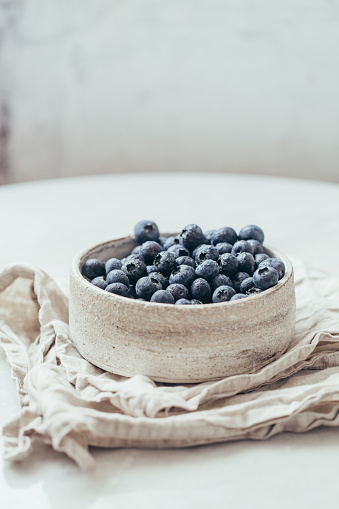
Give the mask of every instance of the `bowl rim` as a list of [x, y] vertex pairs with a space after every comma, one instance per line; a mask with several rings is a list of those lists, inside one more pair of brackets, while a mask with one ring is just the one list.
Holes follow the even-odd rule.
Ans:
[[[234, 305], [243, 306], [247, 306], [265, 300], [267, 296], [279, 291], [293, 276], [294, 272], [292, 263], [288, 257], [283, 253], [268, 245], [264, 245], [264, 250], [272, 254], [277, 258], [282, 260], [285, 266], [285, 275], [280, 279], [276, 285], [262, 292], [243, 299], [218, 303], [198, 304], [192, 304], [188, 306], [176, 306], [172, 304], [159, 303], [147, 301], [139, 301], [136, 299], [120, 296], [106, 291], [94, 285], [81, 274], [81, 266], [85, 258], [90, 259], [87, 255], [91, 252], [101, 248], [103, 249], [110, 244], [121, 241], [135, 241], [132, 235], [122, 237], [106, 240], [84, 249], [74, 257], [71, 267], [71, 273], [75, 276], [78, 281], [95, 294], [103, 296], [117, 302], [124, 303], [130, 306], [140, 306], [140, 309], [151, 306], [151, 309], [164, 310], [168, 313], [168, 309], [177, 310], [173, 312], [191, 312], [195, 313], [199, 309], [205, 312], [209, 309], [231, 309]], [[174, 236], [179, 233], [164, 233], [160, 232], [160, 236], [165, 237]]]

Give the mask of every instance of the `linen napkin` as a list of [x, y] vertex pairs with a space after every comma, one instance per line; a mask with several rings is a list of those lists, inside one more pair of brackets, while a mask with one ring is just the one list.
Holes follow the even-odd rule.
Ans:
[[254, 374], [236, 375], [219, 381], [180, 385], [156, 383], [145, 376], [123, 377], [103, 371], [82, 358], [73, 344], [68, 325], [68, 297], [49, 275], [35, 267], [23, 265], [9, 265], [0, 274], [0, 341], [11, 367], [22, 409], [4, 425], [2, 432], [4, 457], [10, 461], [20, 461], [32, 454], [39, 443], [49, 443], [55, 450], [64, 452], [84, 470], [92, 468], [95, 462], [88, 449], [89, 446], [110, 447], [176, 448], [241, 439], [266, 439], [282, 431], [303, 432], [322, 425], [339, 426], [339, 279], [294, 260], [297, 311], [295, 332], [289, 348], [281, 357]]

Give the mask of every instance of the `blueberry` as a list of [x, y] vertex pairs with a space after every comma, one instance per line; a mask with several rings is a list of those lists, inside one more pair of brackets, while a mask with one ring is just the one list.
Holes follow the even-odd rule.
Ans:
[[191, 305], [191, 304], [190, 300], [184, 299], [186, 298], [182, 298], [178, 300], [174, 303], [177, 305]]
[[131, 254], [137, 254], [137, 256], [140, 252], [140, 247], [142, 246], [138, 245], [131, 251]]
[[233, 228], [229, 227], [222, 227], [214, 232], [211, 239], [212, 244], [215, 245], [219, 243], [228, 243], [233, 245], [237, 240], [237, 234]]
[[236, 292], [235, 291], [232, 287], [228, 286], [220, 286], [213, 292], [212, 301], [214, 303], [219, 303], [228, 301], [234, 296]]
[[129, 279], [129, 282], [132, 284], [136, 283], [138, 279], [147, 275], [147, 271], [146, 264], [141, 260], [137, 258], [133, 258], [135, 259], [126, 260], [123, 264], [121, 268], [127, 275]]
[[266, 266], [270, 266], [277, 270], [279, 278], [279, 281], [285, 274], [285, 267], [284, 263], [280, 260], [276, 258], [268, 258], [260, 263], [258, 268], [264, 267]]
[[261, 254], [259, 254], [255, 255], [255, 265], [257, 269], [260, 264], [261, 262], [269, 258], [269, 256], [267, 254], [263, 253]]
[[174, 254], [176, 258], [183, 256], [190, 256], [190, 254], [189, 250], [184, 247], [183, 246], [178, 244], [174, 244], [167, 249], [167, 251], [172, 253]]
[[249, 277], [245, 279], [240, 283], [240, 292], [245, 294], [249, 290], [255, 287], [253, 277]]
[[166, 276], [169, 276], [173, 269], [177, 266], [176, 257], [173, 253], [166, 251], [160, 251], [156, 256], [153, 262], [153, 264], [159, 272]]
[[232, 276], [232, 280], [234, 289], [235, 289], [236, 293], [239, 293], [240, 291], [240, 285], [245, 279], [250, 277], [248, 273], [242, 272], [238, 272]]
[[192, 305], [201, 305], [203, 304], [200, 300], [196, 299], [191, 299], [190, 302]]
[[227, 253], [231, 253], [232, 251], [232, 245], [228, 243], [224, 242], [220, 243], [219, 243], [215, 246], [219, 253], [219, 255]]
[[106, 274], [107, 274], [112, 270], [116, 270], [114, 269], [120, 270], [122, 265], [122, 261], [116, 258], [112, 258], [107, 261], [105, 266]]
[[137, 297], [140, 297], [149, 300], [156, 291], [161, 290], [162, 290], [162, 286], [160, 282], [155, 278], [151, 275], [149, 276], [143, 277], [138, 280], [135, 287]]
[[187, 287], [181, 284], [172, 284], [167, 287], [167, 291], [169, 291], [173, 296], [175, 300], [184, 299], [188, 298], [189, 294]]
[[[265, 290], [276, 285], [279, 279], [279, 275], [276, 269], [270, 266], [266, 266], [262, 267], [261, 266], [253, 273], [253, 279], [256, 286], [261, 290]], [[264, 263], [266, 262], [261, 262]]]
[[233, 295], [230, 300], [231, 301], [239, 300], [244, 298], [248, 297], [247, 295], [240, 293], [236, 293], [238, 294]]
[[168, 250], [172, 245], [178, 245], [180, 244], [180, 240], [179, 235], [175, 236], [171, 236], [167, 238], [163, 244], [163, 246], [164, 250]]
[[95, 278], [91, 281], [91, 283], [99, 288], [105, 290], [107, 286], [107, 282], [105, 280], [102, 276], [99, 276]]
[[235, 255], [236, 255], [242, 252], [247, 252], [253, 255], [253, 246], [246, 241], [244, 240], [240, 240], [235, 243], [232, 248], [232, 254]]
[[128, 287], [121, 283], [112, 283], [106, 287], [106, 291], [112, 293], [116, 294], [121, 296], [130, 298], [130, 295]]
[[257, 255], [258, 254], [262, 254], [264, 251], [264, 249], [261, 243], [257, 240], [253, 239], [249, 239], [247, 242], [252, 246], [253, 250], [253, 256]]
[[163, 250], [162, 246], [158, 243], [153, 241], [146, 241], [141, 245], [140, 250], [140, 254], [144, 259], [146, 264], [148, 265], [152, 264], [154, 260], [158, 253], [159, 253]]
[[237, 255], [238, 265], [238, 271], [241, 272], [245, 272], [249, 274], [250, 276], [254, 274], [253, 273], [255, 269], [255, 262], [254, 258], [250, 253], [246, 252], [242, 252]]
[[252, 296], [262, 292], [263, 291], [255, 286], [253, 287], [248, 290], [247, 289], [246, 295], [248, 296]]
[[122, 265], [128, 261], [132, 261], [137, 260], [144, 262], [145, 262], [144, 258], [139, 254], [134, 254], [132, 253], [121, 260], [122, 264]]
[[211, 287], [212, 292], [214, 292], [216, 288], [217, 288], [220, 286], [229, 286], [233, 287], [233, 284], [230, 278], [227, 276], [223, 274], [219, 274], [213, 278], [209, 283]]
[[87, 279], [92, 280], [97, 277], [106, 275], [105, 264], [105, 263], [97, 259], [89, 259], [83, 264], [82, 269], [82, 275], [87, 278]]
[[195, 270], [191, 267], [187, 265], [182, 265], [178, 266], [174, 269], [169, 277], [169, 280], [170, 284], [182, 284], [189, 288], [195, 278]]
[[255, 225], [247, 225], [240, 230], [239, 235], [239, 239], [242, 240], [246, 240], [253, 239], [258, 240], [262, 245], [264, 241], [264, 234], [263, 230], [259, 227]]
[[196, 263], [193, 258], [192, 258], [188, 256], [181, 256], [176, 259], [177, 266], [178, 265], [188, 265], [194, 268], [195, 270], [196, 266]]
[[203, 244], [205, 240], [204, 234], [199, 226], [195, 224], [189, 224], [181, 231], [180, 236], [181, 242], [183, 246], [189, 250], [192, 250], [200, 244]]
[[219, 256], [219, 252], [217, 248], [215, 246], [207, 244], [201, 244], [197, 249], [195, 253], [195, 260], [197, 264], [201, 263], [206, 260], [217, 260]]
[[113, 283], [121, 283], [128, 287], [129, 283], [129, 279], [125, 272], [121, 270], [115, 269], [108, 273], [106, 278], [107, 284], [108, 285], [109, 285]]
[[227, 276], [231, 276], [237, 272], [238, 270], [238, 262], [237, 258], [233, 255], [228, 253], [225, 253], [219, 257], [218, 262], [219, 268], [219, 272]]
[[214, 260], [208, 259], [199, 264], [195, 270], [196, 276], [199, 278], [203, 278], [207, 280], [211, 280], [212, 279], [219, 274], [219, 268], [218, 263]]
[[130, 284], [129, 283], [128, 289], [129, 287], [129, 291], [131, 298], [132, 298], [136, 299], [137, 297], [135, 289], [135, 286]]
[[194, 280], [191, 286], [191, 294], [193, 298], [199, 300], [204, 303], [208, 303], [211, 302], [211, 289], [208, 283], [205, 279], [201, 278], [199, 278]]
[[162, 246], [164, 246], [164, 244], [167, 240], [167, 237], [160, 236], [158, 240], [158, 243]]
[[158, 272], [156, 267], [153, 265], [147, 265], [146, 270], [147, 268], [147, 273], [149, 276], [149, 274]]
[[214, 229], [210, 230], [209, 230], [205, 232], [204, 231], [204, 236], [207, 242], [207, 243], [211, 244], [212, 243], [211, 240], [212, 236], [216, 230]]
[[159, 238], [159, 231], [158, 227], [154, 221], [140, 220], [134, 227], [134, 237], [136, 241], [140, 244], [142, 244], [147, 241], [157, 241]]
[[164, 275], [159, 272], [154, 272], [151, 274], [153, 278], [157, 279], [161, 284], [163, 289], [167, 289], [167, 288], [169, 285], [169, 281]]
[[175, 302], [173, 295], [169, 292], [165, 290], [157, 290], [152, 296], [150, 300], [152, 302], [170, 304], [174, 304]]

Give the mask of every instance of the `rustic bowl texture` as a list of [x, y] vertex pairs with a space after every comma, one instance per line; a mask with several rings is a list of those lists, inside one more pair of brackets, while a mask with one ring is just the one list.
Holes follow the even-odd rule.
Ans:
[[138, 301], [106, 292], [94, 286], [81, 275], [81, 268], [86, 259], [97, 258], [105, 262], [111, 257], [124, 258], [137, 244], [131, 236], [101, 243], [83, 252], [74, 259], [71, 269], [69, 315], [71, 335], [77, 348], [82, 355], [93, 364], [110, 372], [129, 377], [138, 374], [145, 375], [156, 381], [172, 383], [193, 383], [224, 378], [233, 375], [254, 372], [281, 356], [289, 345], [295, 324], [295, 296], [292, 264], [288, 258], [273, 249], [264, 248], [269, 255], [282, 259], [286, 268], [286, 273], [276, 286], [260, 294], [241, 300], [217, 304], [179, 306]]

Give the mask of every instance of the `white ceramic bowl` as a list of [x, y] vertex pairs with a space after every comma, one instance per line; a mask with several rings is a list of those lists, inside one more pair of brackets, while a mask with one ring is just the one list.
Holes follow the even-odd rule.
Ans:
[[108, 371], [129, 377], [138, 374], [145, 375], [156, 381], [172, 383], [189, 383], [220, 379], [232, 375], [255, 372], [283, 354], [289, 345], [295, 324], [295, 298], [293, 270], [290, 260], [275, 250], [266, 248], [267, 254], [282, 259], [286, 268], [285, 276], [273, 287], [259, 294], [241, 300], [217, 304], [179, 306], [145, 302], [126, 298], [101, 290], [86, 280], [81, 273], [81, 268], [86, 259], [97, 258], [105, 262], [111, 257], [124, 258], [137, 244], [131, 236], [101, 243], [80, 253], [74, 260], [71, 269], [69, 314], [71, 334], [78, 351], [91, 363]]

